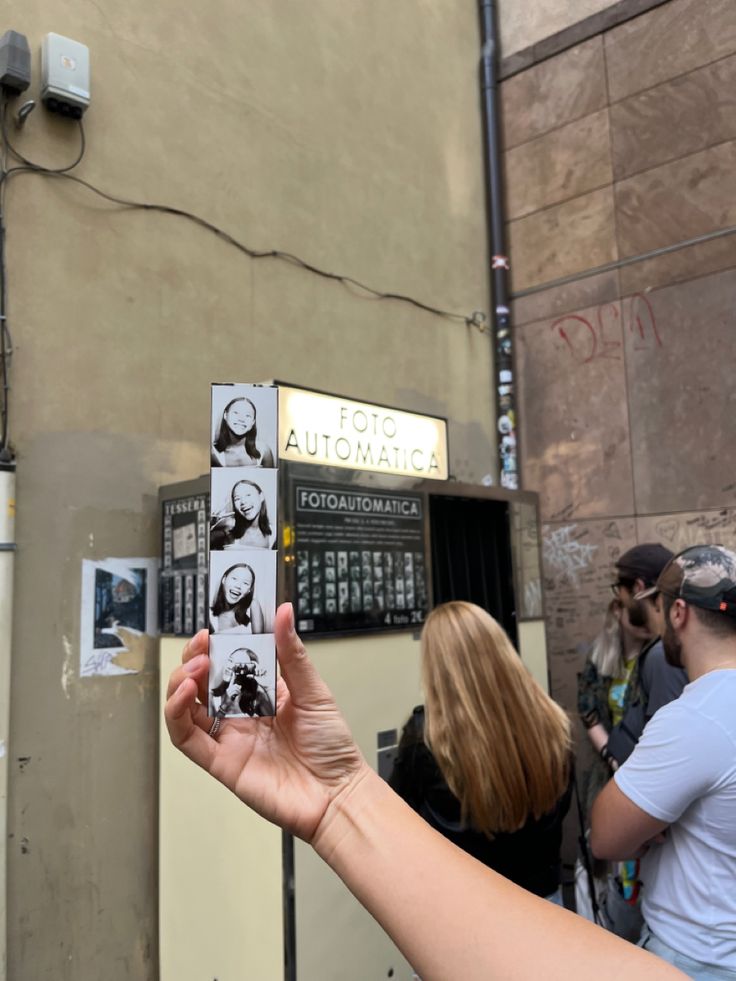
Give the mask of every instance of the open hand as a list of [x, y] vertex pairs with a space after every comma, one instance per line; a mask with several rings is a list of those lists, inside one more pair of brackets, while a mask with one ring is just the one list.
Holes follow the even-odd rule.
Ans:
[[294, 628], [292, 606], [284, 603], [277, 611], [274, 628], [278, 658], [282, 674], [277, 687], [277, 716], [257, 719], [224, 718], [216, 740], [207, 734], [214, 719], [207, 714], [209, 661], [207, 630], [200, 631], [184, 648], [181, 666], [173, 671], [168, 684], [165, 717], [172, 743], [261, 815], [308, 842], [313, 839], [332, 802], [362, 779], [368, 769], [330, 692], [313, 667]]

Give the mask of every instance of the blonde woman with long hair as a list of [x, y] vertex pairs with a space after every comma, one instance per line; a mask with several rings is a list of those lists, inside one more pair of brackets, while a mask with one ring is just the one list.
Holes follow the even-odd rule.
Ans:
[[585, 801], [589, 809], [598, 793], [609, 778], [619, 762], [606, 750], [612, 726], [619, 724], [631, 705], [640, 700], [638, 658], [651, 639], [646, 628], [632, 625], [626, 606], [617, 597], [610, 602], [605, 614], [603, 626], [593, 642], [583, 670], [578, 677], [578, 711], [592, 746], [598, 756], [586, 780]]
[[471, 603], [454, 601], [436, 607], [427, 618], [421, 637], [422, 676], [426, 702], [415, 710], [404, 728], [390, 785], [433, 827], [475, 858], [534, 894], [560, 902], [560, 850], [563, 819], [570, 805], [572, 778], [571, 726], [567, 715], [532, 678], [501, 626], [485, 611]]
[[[578, 678], [578, 710], [592, 747], [596, 753], [590, 766], [585, 769], [579, 781], [587, 815], [598, 794], [609, 780], [619, 763], [608, 747], [611, 730], [631, 717], [628, 711], [641, 702], [639, 660], [650, 639], [646, 628], [632, 624], [626, 605], [617, 597], [609, 603], [601, 630], [594, 640], [583, 669]], [[607, 929], [632, 942], [637, 942], [642, 926], [639, 897], [640, 889], [638, 860], [633, 860], [611, 864], [595, 862], [595, 880], [593, 884], [601, 911], [601, 922]], [[589, 895], [591, 882], [585, 886]]]

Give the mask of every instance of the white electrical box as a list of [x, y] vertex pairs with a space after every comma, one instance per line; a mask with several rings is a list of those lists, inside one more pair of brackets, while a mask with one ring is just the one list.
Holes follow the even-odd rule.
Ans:
[[54, 33], [49, 33], [42, 40], [42, 76], [41, 99], [48, 110], [79, 119], [90, 103], [90, 71], [89, 50], [84, 44]]

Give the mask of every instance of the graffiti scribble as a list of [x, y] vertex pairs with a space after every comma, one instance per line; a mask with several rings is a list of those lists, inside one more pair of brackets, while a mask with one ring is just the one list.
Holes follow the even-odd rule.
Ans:
[[579, 572], [589, 567], [593, 556], [599, 546], [583, 543], [572, 536], [578, 526], [571, 524], [555, 530], [544, 536], [543, 543], [543, 553], [545, 562], [558, 573], [566, 577], [573, 583], [577, 584]]

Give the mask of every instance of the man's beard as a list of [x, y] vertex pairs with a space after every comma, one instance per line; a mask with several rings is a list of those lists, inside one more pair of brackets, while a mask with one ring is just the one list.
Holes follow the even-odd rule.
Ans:
[[681, 642], [676, 635], [671, 623], [667, 621], [662, 637], [662, 641], [666, 660], [669, 665], [676, 668], [683, 668], [682, 653], [682, 646]]
[[647, 627], [648, 623], [643, 600], [631, 600], [627, 607], [630, 625], [638, 628]]

